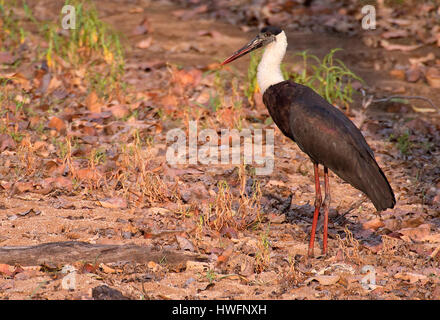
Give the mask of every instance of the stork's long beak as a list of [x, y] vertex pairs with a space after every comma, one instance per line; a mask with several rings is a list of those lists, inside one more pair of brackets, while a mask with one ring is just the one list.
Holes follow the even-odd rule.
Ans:
[[232, 54], [231, 56], [221, 63], [222, 66], [227, 64], [241, 57], [250, 52], [263, 46], [264, 42], [264, 38], [263, 40], [260, 36], [255, 37], [253, 40], [243, 47], [237, 51]]

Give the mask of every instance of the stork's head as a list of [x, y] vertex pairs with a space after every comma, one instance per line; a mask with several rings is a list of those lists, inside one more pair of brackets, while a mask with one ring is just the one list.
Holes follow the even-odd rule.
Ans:
[[283, 31], [279, 28], [274, 26], [269, 26], [264, 28], [263, 28], [257, 36], [245, 46], [235, 52], [220, 65], [224, 65], [229, 63], [237, 59], [254, 50], [262, 47], [276, 40], [278, 35]]

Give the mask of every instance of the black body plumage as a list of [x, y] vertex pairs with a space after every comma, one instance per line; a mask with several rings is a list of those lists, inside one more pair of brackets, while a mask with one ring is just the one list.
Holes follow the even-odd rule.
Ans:
[[393, 208], [396, 202], [394, 194], [387, 179], [375, 160], [373, 152], [360, 131], [345, 115], [310, 88], [290, 81], [284, 81], [271, 86], [264, 92], [263, 100], [274, 122], [284, 134], [298, 144], [299, 148], [309, 156], [313, 162], [327, 167], [344, 180], [367, 195], [378, 211]]

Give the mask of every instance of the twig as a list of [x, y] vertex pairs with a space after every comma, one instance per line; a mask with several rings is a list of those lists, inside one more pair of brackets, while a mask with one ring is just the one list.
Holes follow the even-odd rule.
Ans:
[[345, 212], [341, 214], [333, 220], [333, 223], [338, 223], [339, 225], [339, 221], [343, 218], [349, 213], [353, 210], [357, 208], [368, 199], [367, 198], [364, 194], [363, 197], [359, 200], [353, 203]]
[[436, 106], [432, 101], [431, 99], [421, 96], [406, 96], [398, 95], [394, 95], [386, 98], [380, 99], [375, 99], [371, 101], [374, 102], [386, 102], [393, 99], [417, 99], [422, 100], [427, 102], [433, 107], [439, 110], [440, 110], [440, 107]]
[[431, 253], [430, 258], [433, 259], [436, 257], [440, 250], [440, 246], [439, 246]]

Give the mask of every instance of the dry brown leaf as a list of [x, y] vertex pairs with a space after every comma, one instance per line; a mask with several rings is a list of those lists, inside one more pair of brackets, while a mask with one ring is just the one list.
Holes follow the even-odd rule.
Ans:
[[55, 76], [51, 78], [48, 86], [47, 91], [51, 92], [58, 88], [62, 83], [62, 81], [57, 78]]
[[2, 152], [7, 149], [14, 150], [16, 147], [16, 143], [9, 134], [3, 133], [1, 134], [0, 135], [0, 152]]
[[126, 209], [128, 206], [126, 199], [119, 197], [112, 197], [114, 198], [109, 198], [101, 200], [98, 201], [101, 206], [105, 208], [114, 209]]
[[440, 68], [438, 67], [431, 67], [430, 69], [429, 67], [425, 74], [427, 81], [431, 87], [436, 88], [440, 88]]
[[238, 237], [237, 231], [233, 228], [231, 227], [223, 226], [220, 231], [221, 236], [223, 237], [227, 237], [231, 239], [232, 238], [237, 239]]
[[165, 106], [170, 106], [174, 107], [177, 106], [178, 102], [177, 98], [173, 95], [165, 95], [161, 100], [161, 104], [163, 104]]
[[122, 272], [121, 270], [115, 269], [110, 267], [103, 263], [99, 263], [101, 264], [99, 266], [101, 270], [105, 273], [109, 274], [113, 274]]
[[117, 118], [123, 118], [129, 115], [130, 113], [128, 107], [124, 105], [115, 105], [109, 108], [109, 109], [113, 116], [114, 116]]
[[74, 265], [79, 272], [82, 273], [96, 273], [96, 265], [93, 265], [89, 263], [79, 262], [75, 263], [74, 264]]
[[157, 207], [152, 207], [147, 209], [148, 214], [167, 216], [171, 214], [173, 212], [169, 210], [169, 209]]
[[83, 168], [85, 169], [80, 169], [75, 172], [75, 176], [80, 180], [96, 180], [100, 178], [101, 176], [101, 175], [95, 168], [95, 170], [88, 168]]
[[34, 183], [32, 182], [17, 182], [14, 184], [14, 188], [16, 192], [21, 193], [29, 191], [32, 191], [34, 188]]
[[411, 65], [420, 64], [422, 64], [430, 61], [435, 59], [435, 55], [431, 52], [424, 56], [416, 58], [415, 57], [411, 58], [408, 59]]
[[386, 40], [381, 40], [381, 42], [380, 42], [383, 48], [390, 51], [394, 51], [396, 50], [406, 52], [415, 50], [423, 46], [424, 45], [418, 44], [420, 45], [409, 45], [393, 44]]
[[188, 20], [192, 19], [195, 15], [206, 12], [208, 9], [208, 5], [204, 4], [202, 5], [201, 5], [191, 9], [186, 9], [176, 10], [171, 13], [174, 15], [174, 16], [183, 20]]
[[8, 276], [12, 276], [14, 271], [14, 267], [10, 265], [6, 264], [0, 263], [0, 274]]
[[98, 97], [95, 91], [91, 91], [89, 95], [87, 97], [85, 102], [86, 106], [90, 112], [95, 113], [100, 113], [102, 110], [102, 105], [99, 101]]
[[66, 125], [64, 121], [62, 119], [55, 116], [53, 116], [50, 120], [48, 126], [49, 128], [54, 129], [59, 133], [66, 130]]
[[431, 225], [427, 224], [423, 224], [415, 228], [406, 228], [399, 230], [399, 233], [409, 237], [411, 240], [416, 241], [420, 241], [430, 234]]
[[149, 33], [153, 30], [151, 30], [151, 25], [147, 17], [144, 17], [140, 24], [135, 27], [133, 31], [133, 35], [142, 35], [148, 33]]
[[147, 264], [148, 268], [153, 269], [155, 269], [158, 264], [157, 263], [153, 261], [149, 261]]
[[129, 224], [127, 225], [122, 228], [122, 232], [127, 232], [131, 234], [135, 234], [141, 231], [138, 228], [131, 224]]
[[270, 213], [268, 216], [269, 221], [272, 223], [277, 224], [281, 224], [285, 222], [286, 220], [286, 215], [284, 214]]
[[339, 275], [317, 275], [305, 280], [305, 283], [308, 283], [315, 280], [319, 282], [320, 284], [325, 286], [337, 284], [336, 283], [339, 281], [340, 277]]
[[271, 187], [269, 186], [280, 187], [284, 187], [286, 185], [283, 181], [277, 180], [269, 180], [266, 186]]
[[140, 7], [133, 7], [135, 8], [130, 8], [128, 12], [132, 14], [135, 13], [142, 13], [144, 10], [144, 8]]
[[379, 228], [384, 226], [384, 222], [379, 218], [374, 218], [376, 219], [373, 219], [364, 223], [362, 225], [364, 229], [369, 229], [376, 230]]
[[57, 188], [62, 188], [70, 191], [73, 189], [73, 185], [71, 179], [70, 179], [66, 177], [60, 176], [61, 177], [56, 177], [54, 181]]
[[191, 69], [187, 71], [183, 69], [181, 70], [174, 70], [173, 75], [173, 79], [183, 87], [192, 86], [197, 86], [200, 81], [202, 76], [202, 72], [199, 70], [195, 69]]
[[423, 280], [427, 280], [427, 276], [420, 274], [413, 273], [407, 272], [400, 272], [396, 274], [395, 273], [394, 278], [403, 280], [408, 281], [411, 283], [415, 283], [419, 281], [426, 282]]
[[0, 186], [5, 190], [9, 190], [13, 187], [14, 183], [9, 181], [5, 181], [3, 180], [1, 181], [0, 182]]
[[183, 250], [194, 251], [194, 247], [190, 240], [182, 236], [176, 235], [176, 239], [178, 243], [181, 250]]
[[22, 74], [20, 73], [13, 73], [15, 72], [12, 73], [0, 74], [0, 78], [3, 78], [11, 80], [16, 83], [20, 84], [26, 91], [30, 90], [32, 88], [31, 83], [31, 81]]
[[416, 82], [421, 78], [422, 74], [422, 72], [419, 64], [413, 64], [406, 72], [406, 80], [409, 82]]
[[186, 271], [191, 271], [195, 273], [204, 273], [210, 269], [210, 267], [208, 263], [204, 262], [200, 262], [188, 260], [186, 263]]
[[218, 257], [217, 261], [217, 265], [219, 265], [225, 263], [230, 257], [233, 252], [233, 247], [229, 247]]
[[99, 133], [97, 131], [94, 127], [86, 126], [82, 128], [82, 133], [87, 136], [95, 136]]
[[7, 52], [0, 52], [0, 64], [12, 64], [14, 63], [16, 59], [11, 53]]
[[[425, 218], [421, 215], [417, 215], [413, 217], [408, 219], [405, 219], [402, 223], [401, 227], [402, 229], [407, 228], [414, 228], [418, 227], [423, 224], [424, 224], [425, 220]], [[419, 119], [415, 119], [408, 122], [407, 122], [406, 126], [416, 132], [420, 130], [423, 134], [426, 134], [422, 130], [426, 128], [427, 123]]]
[[42, 149], [47, 149], [48, 145], [48, 143], [44, 141], [39, 140], [37, 141], [33, 144], [33, 150], [36, 151], [40, 151]]
[[148, 37], [144, 39], [139, 41], [136, 45], [136, 47], [142, 49], [146, 49], [150, 47], [152, 43], [152, 37]]
[[404, 80], [405, 78], [405, 71], [401, 69], [393, 69], [390, 71], [390, 75], [399, 79], [400, 80]]
[[401, 18], [389, 18], [388, 17], [387, 22], [399, 25], [399, 26], [404, 27], [409, 26], [414, 23], [413, 20]]
[[381, 34], [382, 38], [387, 39], [395, 38], [406, 37], [408, 36], [408, 31], [404, 29], [399, 29], [401, 30], [397, 30], [387, 31]]
[[199, 37], [200, 36], [209, 36], [213, 38], [214, 40], [218, 40], [223, 38], [224, 36], [223, 34], [215, 30], [211, 30], [207, 31], [208, 30], [202, 30], [198, 32]]
[[420, 240], [422, 241], [426, 241], [432, 243], [440, 243], [440, 233], [436, 233], [438, 234], [433, 234], [427, 235]]

